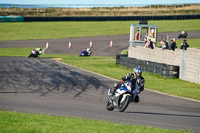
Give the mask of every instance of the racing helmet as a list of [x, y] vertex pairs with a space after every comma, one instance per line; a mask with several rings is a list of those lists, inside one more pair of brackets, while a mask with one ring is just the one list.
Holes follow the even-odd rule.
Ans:
[[135, 67], [134, 70], [134, 74], [135, 72], [136, 76], [142, 76], [142, 69], [138, 67]]
[[91, 49], [89, 48], [87, 48], [87, 51], [91, 51]]

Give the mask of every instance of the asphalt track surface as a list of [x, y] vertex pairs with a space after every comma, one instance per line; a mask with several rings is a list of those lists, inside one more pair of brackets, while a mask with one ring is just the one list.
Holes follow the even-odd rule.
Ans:
[[[136, 104], [135, 103], [131, 103], [125, 112], [121, 113], [117, 110], [111, 112], [106, 110], [105, 106], [107, 101], [107, 91], [116, 81], [113, 79], [100, 75], [70, 66], [48, 58], [42, 58], [36, 59], [21, 57], [0, 57], [0, 110], [6, 110], [33, 113], [40, 113], [53, 115], [72, 116], [100, 120], [105, 120], [113, 122], [137, 125], [145, 125], [170, 129], [188, 129], [195, 132], [200, 132], [200, 102], [165, 95], [146, 90], [140, 94], [140, 102]], [[121, 50], [115, 50], [114, 47], [118, 47], [119, 49], [123, 49], [129, 45], [127, 44], [128, 35], [117, 35], [115, 36], [88, 37], [82, 38], [72, 38], [72, 40], [77, 41], [77, 44], [81, 44], [85, 39], [85, 43], [92, 39], [95, 43], [94, 48], [100, 47], [93, 55], [104, 55], [113, 56]], [[52, 40], [41, 40], [19, 41], [14, 41], [0, 42], [1, 47], [6, 47], [3, 45], [7, 44], [7, 47], [22, 47], [26, 46], [28, 47], [44, 45], [37, 42], [43, 42], [48, 41], [60, 45], [60, 49], [52, 45], [46, 52], [53, 53], [61, 53], [62, 49], [64, 53], [71, 54], [79, 54], [80, 51], [77, 52], [78, 45], [69, 49], [65, 48], [70, 51], [65, 51], [60, 42], [64, 42], [65, 39], [56, 39]], [[115, 37], [116, 45], [117, 46], [109, 47], [109, 40]], [[84, 48], [86, 46], [79, 46]], [[113, 45], [115, 44], [113, 40]]]

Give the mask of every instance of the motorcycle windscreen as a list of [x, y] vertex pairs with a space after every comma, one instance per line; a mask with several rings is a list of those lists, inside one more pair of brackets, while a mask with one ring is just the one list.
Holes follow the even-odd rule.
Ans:
[[125, 87], [127, 86], [121, 86], [120, 89], [120, 91], [127, 91], [129, 90]]

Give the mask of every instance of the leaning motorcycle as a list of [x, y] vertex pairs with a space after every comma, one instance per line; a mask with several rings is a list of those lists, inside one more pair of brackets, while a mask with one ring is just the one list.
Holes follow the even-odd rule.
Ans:
[[39, 51], [33, 50], [32, 49], [30, 56], [29, 54], [28, 58], [32, 57], [35, 58], [39, 57], [41, 54]]
[[80, 55], [78, 56], [89, 56], [93, 53], [90, 51], [90, 52], [82, 50]]
[[119, 110], [120, 112], [124, 112], [130, 103], [135, 101], [138, 94], [139, 94], [139, 90], [137, 89], [132, 90], [132, 85], [130, 80], [129, 79], [126, 83], [122, 84], [120, 88], [117, 89], [114, 95], [111, 94], [112, 90], [112, 89], [111, 87], [108, 91], [108, 101], [106, 107], [107, 110], [110, 111], [114, 110], [115, 108]]

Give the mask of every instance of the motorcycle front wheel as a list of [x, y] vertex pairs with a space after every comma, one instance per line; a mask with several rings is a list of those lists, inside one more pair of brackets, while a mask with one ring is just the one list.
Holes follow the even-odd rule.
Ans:
[[130, 96], [126, 96], [125, 100], [121, 103], [120, 101], [119, 106], [119, 110], [120, 112], [124, 112], [125, 111], [129, 104], [130, 98]]
[[114, 109], [113, 105], [109, 100], [109, 98], [106, 106], [106, 108], [108, 111], [112, 111]]

